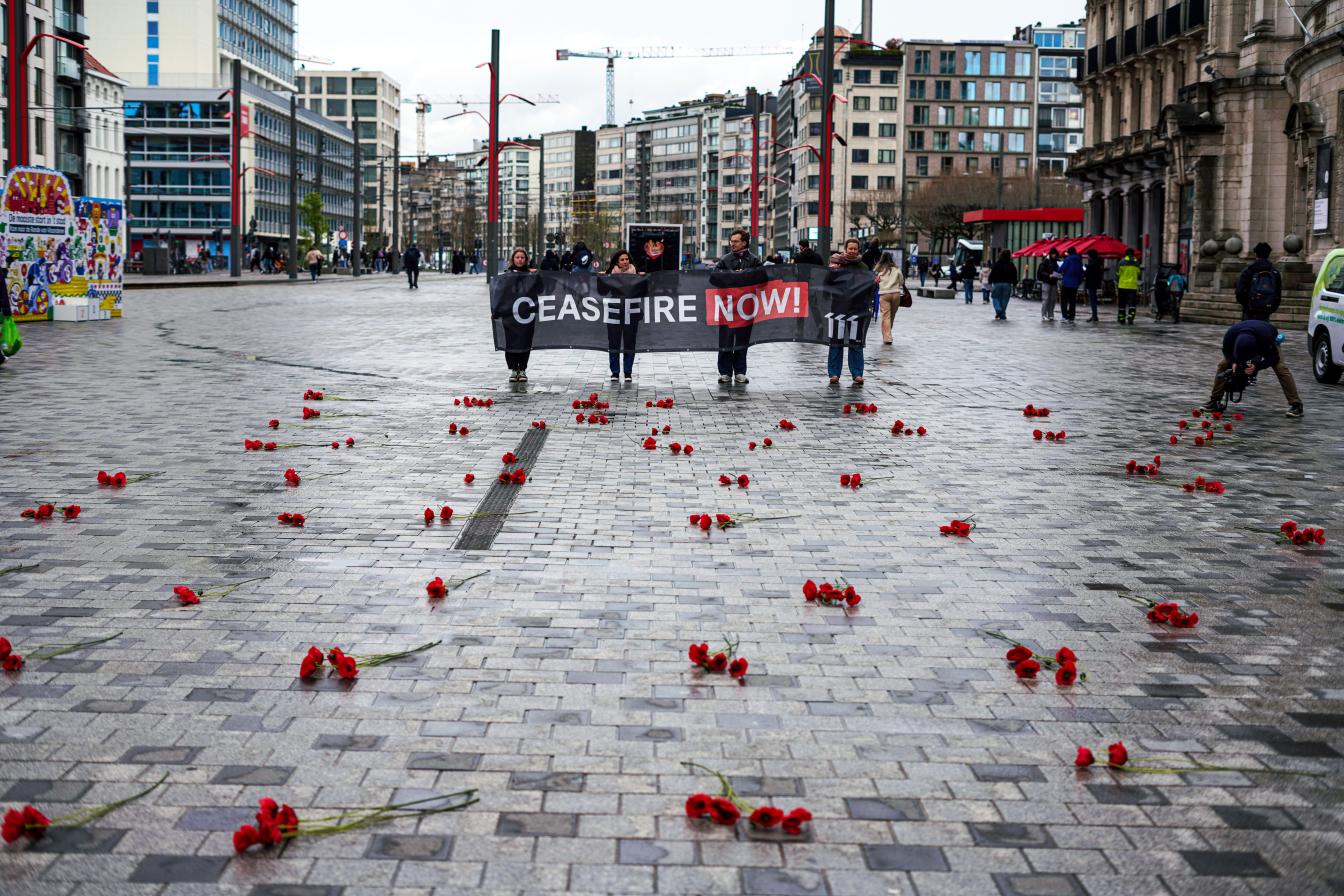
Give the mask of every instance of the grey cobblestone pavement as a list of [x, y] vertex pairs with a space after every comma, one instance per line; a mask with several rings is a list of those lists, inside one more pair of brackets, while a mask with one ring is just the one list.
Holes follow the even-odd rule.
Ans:
[[[168, 772], [166, 786], [88, 826], [0, 851], [0, 891], [25, 894], [642, 893], [709, 894], [1320, 894], [1344, 892], [1344, 586], [1339, 548], [1278, 545], [1270, 533], [1285, 519], [1340, 529], [1341, 393], [1313, 382], [1298, 333], [1286, 346], [1308, 413], [1290, 421], [1272, 376], [1248, 393], [1244, 419], [1203, 449], [1167, 438], [1206, 395], [1220, 331], [1195, 325], [1039, 324], [1036, 308], [1015, 301], [1002, 325], [980, 303], [924, 302], [898, 316], [896, 346], [871, 348], [867, 388], [827, 388], [822, 347], [777, 345], [752, 350], [750, 386], [719, 387], [710, 354], [640, 356], [633, 385], [611, 386], [601, 353], [536, 352], [527, 384], [511, 386], [489, 340], [482, 280], [425, 276], [418, 294], [389, 279], [133, 293], [123, 322], [28, 326], [23, 353], [1, 369], [0, 568], [28, 567], [0, 576], [0, 630], [19, 650], [122, 633], [114, 640], [0, 676], [0, 802], [58, 814], [127, 796]], [[230, 834], [270, 794], [312, 818], [328, 807], [371, 806], [473, 787], [481, 801], [467, 809], [234, 856]], [[686, 795], [716, 787], [683, 760], [721, 769], [747, 800], [815, 813], [801, 843], [685, 818]], [[298, 680], [299, 659], [311, 643], [365, 653], [406, 649], [437, 638], [438, 648], [362, 672], [354, 685]], [[1088, 678], [1069, 688], [1016, 680], [989, 628], [1046, 651], [1071, 646]], [[502, 453], [536, 456], [485, 548], [461, 549], [466, 514], [505, 495], [494, 483]], [[1233, 766], [1237, 771], [1143, 773], [1074, 768], [1077, 744], [1098, 751], [1123, 738], [1137, 766]], [[743, 684], [690, 666], [686, 646], [736, 636], [751, 669]], [[1197, 628], [1155, 626], [1126, 595], [1175, 599], [1199, 609]], [[852, 611], [806, 603], [801, 583], [846, 577], [864, 597]], [[703, 511], [787, 516], [706, 535], [686, 523]], [[595, 391], [610, 404], [611, 426], [575, 425], [570, 402]], [[84, 507], [76, 521], [19, 519], [41, 499]], [[256, 577], [231, 593], [178, 607], [174, 585], [210, 590]], [[1125, 460], [1164, 455], [1161, 481], [1124, 475]], [[97, 487], [97, 470], [161, 474], [117, 490]], [[937, 526], [973, 512], [979, 525], [969, 540], [939, 536]], [[485, 572], [431, 604], [425, 582]], [[1221, 497], [1169, 487], [1199, 475], [1226, 482]], [[303, 444], [272, 453], [243, 451], [244, 437]], [[445, 503], [459, 518], [425, 526], [421, 510]], [[889, 435], [894, 418], [929, 428], [926, 437]], [[1032, 441], [1034, 427], [1067, 430], [1064, 444]], [[749, 489], [720, 487], [719, 473], [750, 475]], [[365, 402], [302, 401], [308, 388]], [[283, 510], [308, 514], [301, 530], [275, 523]], [[838, 474], [859, 470], [870, 484], [842, 490]], [[1054, 410], [1044, 422], [1022, 418], [1028, 401]], [[454, 405], [462, 395], [494, 398], [490, 409]], [[695, 445], [690, 458], [661, 448], [673, 439]], [[842, 414], [860, 395], [878, 414]], [[668, 423], [656, 453], [638, 441]], [[286, 466], [304, 477], [297, 490], [282, 483]]]

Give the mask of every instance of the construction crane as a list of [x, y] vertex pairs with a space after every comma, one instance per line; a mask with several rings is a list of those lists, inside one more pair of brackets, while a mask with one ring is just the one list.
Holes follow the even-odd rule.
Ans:
[[[415, 105], [416, 125], [416, 148], [417, 164], [422, 164], [427, 160], [425, 123], [427, 114], [433, 112], [433, 103], [445, 103], [459, 105], [465, 110], [471, 105], [487, 105], [489, 101], [468, 101], [461, 95], [454, 97], [428, 98], [418, 93], [414, 100], [401, 100], [402, 104], [411, 104]], [[560, 101], [553, 95], [545, 95], [537, 98], [533, 104], [556, 104]]]
[[788, 47], [733, 47], [692, 49], [665, 46], [661, 47], [644, 47], [631, 50], [608, 47], [593, 51], [574, 51], [559, 48], [556, 52], [556, 61], [565, 61], [571, 58], [593, 58], [606, 60], [606, 125], [611, 126], [616, 124], [615, 107], [615, 80], [614, 61], [619, 58], [634, 59], [700, 58], [715, 57], [787, 55], [797, 55], [799, 51]]

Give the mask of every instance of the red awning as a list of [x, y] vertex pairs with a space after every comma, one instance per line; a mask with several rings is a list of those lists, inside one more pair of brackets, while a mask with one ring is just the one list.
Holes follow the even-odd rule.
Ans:
[[[1126, 244], [1116, 238], [1104, 235], [1100, 235], [1078, 239], [1073, 247], [1081, 254], [1085, 254], [1090, 251], [1095, 251], [1103, 258], [1121, 258], [1129, 248]], [[1140, 255], [1140, 251], [1135, 249], [1136, 258]]]
[[1051, 248], [1057, 248], [1063, 243], [1071, 241], [1058, 238], [1038, 240], [1019, 250], [1013, 253], [1013, 257], [1038, 257], [1047, 255]]

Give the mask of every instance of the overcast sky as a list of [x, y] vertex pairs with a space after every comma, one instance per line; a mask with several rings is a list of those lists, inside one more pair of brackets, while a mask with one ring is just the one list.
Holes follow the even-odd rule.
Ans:
[[[364, 0], [297, 0], [297, 48], [301, 54], [334, 61], [335, 67], [383, 70], [400, 83], [404, 97], [485, 99], [489, 90], [486, 70], [473, 67], [489, 57], [491, 27], [501, 28], [502, 90], [530, 97], [552, 96], [560, 102], [532, 108], [512, 104], [504, 106], [500, 136], [511, 137], [605, 122], [605, 62], [600, 59], [555, 60], [555, 50], [633, 49], [654, 45], [687, 48], [738, 46], [787, 48], [801, 52], [811, 34], [822, 28], [822, 0], [778, 0], [732, 4], [717, 0], [684, 0], [662, 4], [624, 4], [519, 0], [401, 0], [374, 5]], [[776, 88], [796, 59], [796, 55], [616, 61], [617, 121], [622, 123], [645, 109], [712, 92], [740, 91], [754, 85], [763, 92]], [[919, 0], [874, 0], [874, 30], [880, 43], [890, 37], [956, 40], [1011, 38], [1014, 27], [1039, 21], [1050, 26], [1082, 17], [1083, 0], [1035, 0], [1029, 16], [1002, 0], [956, 0], [942, 3]], [[462, 107], [438, 102], [427, 120], [427, 150], [432, 154], [469, 149], [472, 138], [485, 136], [485, 125], [473, 115], [447, 122], [441, 119]], [[860, 0], [837, 0], [837, 25], [859, 29]], [[413, 107], [403, 106], [402, 153], [415, 153]]]

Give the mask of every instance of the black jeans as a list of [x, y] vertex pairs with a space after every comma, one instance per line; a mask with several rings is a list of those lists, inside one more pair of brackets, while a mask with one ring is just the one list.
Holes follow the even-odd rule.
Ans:
[[1078, 287], [1060, 287], [1061, 314], [1065, 320], [1073, 320], [1076, 313]]
[[418, 277], [419, 269], [418, 265], [408, 265], [405, 269], [408, 281], [408, 287], [413, 288], [418, 288]]
[[623, 365], [624, 375], [629, 378], [632, 374], [635, 357], [636, 336], [638, 327], [638, 320], [625, 324], [607, 324], [610, 371], [614, 377], [622, 370], [620, 365], [622, 350], [624, 350]]
[[735, 373], [744, 376], [747, 370], [747, 354], [752, 328], [752, 324], [741, 327], [719, 326], [719, 349], [717, 361], [719, 375], [727, 376]]
[[530, 350], [528, 351], [505, 351], [506, 364], [511, 371], [526, 371], [530, 355]]

